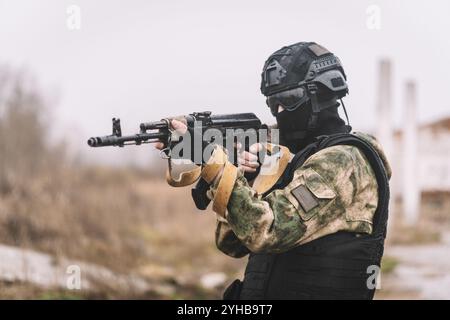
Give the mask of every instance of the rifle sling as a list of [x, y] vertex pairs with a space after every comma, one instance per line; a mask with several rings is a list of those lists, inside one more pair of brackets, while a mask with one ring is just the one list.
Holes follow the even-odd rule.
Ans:
[[[288, 148], [283, 146], [276, 146], [280, 148], [280, 155], [276, 164], [269, 168], [270, 172], [265, 172], [259, 174], [255, 180], [252, 188], [260, 195], [264, 194], [274, 186], [283, 174], [288, 166], [291, 159], [291, 154]], [[267, 148], [268, 153], [272, 153], [274, 146], [268, 143]], [[264, 167], [264, 163], [262, 166]]]
[[166, 173], [166, 180], [169, 185], [173, 187], [184, 187], [190, 185], [191, 185], [197, 181], [200, 177], [201, 173], [201, 168], [200, 166], [188, 171], [180, 173], [179, 177], [175, 179], [172, 175], [172, 162], [169, 158], [168, 163], [168, 167]]
[[218, 185], [214, 199], [213, 204], [213, 211], [225, 218], [225, 214], [227, 209], [227, 205], [231, 196], [237, 177], [238, 169], [231, 163], [229, 162], [225, 165], [223, 173]]

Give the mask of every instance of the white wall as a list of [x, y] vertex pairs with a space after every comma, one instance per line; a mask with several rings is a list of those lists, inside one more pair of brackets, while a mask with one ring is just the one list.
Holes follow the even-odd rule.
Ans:
[[[421, 191], [450, 191], [450, 131], [442, 129], [434, 129], [431, 127], [427, 127], [419, 129], [418, 161], [418, 165], [416, 178], [419, 180], [419, 184]], [[391, 186], [394, 190], [402, 190], [402, 183], [403, 179], [402, 174], [403, 142], [401, 136], [396, 136], [394, 144], [395, 146], [391, 163], [393, 169], [393, 173], [396, 177], [395, 183]]]

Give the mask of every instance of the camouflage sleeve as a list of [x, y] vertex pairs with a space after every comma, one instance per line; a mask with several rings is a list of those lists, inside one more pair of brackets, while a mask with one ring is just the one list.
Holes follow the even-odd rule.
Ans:
[[237, 237], [226, 220], [219, 216], [217, 216], [216, 229], [215, 237], [216, 245], [222, 252], [230, 256], [235, 258], [239, 258], [243, 257], [249, 253], [249, 249], [245, 246], [243, 244]]
[[296, 170], [293, 181], [283, 190], [275, 190], [264, 198], [257, 194], [248, 184], [242, 173], [240, 173], [233, 190], [228, 206], [228, 210], [225, 218], [228, 224], [219, 225], [216, 233], [219, 237], [220, 249], [224, 252], [235, 252], [241, 243], [252, 252], [282, 252], [319, 237], [342, 230], [370, 233], [373, 214], [377, 204], [376, 191], [377, 187], [375, 179], [370, 167], [357, 148], [349, 146], [337, 146], [322, 150], [308, 159], [303, 166]]

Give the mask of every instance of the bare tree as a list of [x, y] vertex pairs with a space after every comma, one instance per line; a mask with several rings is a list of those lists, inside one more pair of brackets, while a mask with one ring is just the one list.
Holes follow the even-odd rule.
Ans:
[[32, 178], [44, 165], [48, 163], [51, 150], [47, 143], [48, 135], [48, 127], [45, 122], [46, 114], [48, 110], [45, 105], [45, 101], [39, 92], [32, 77], [25, 71], [17, 71], [4, 66], [0, 68], [0, 194], [11, 190], [14, 185]]

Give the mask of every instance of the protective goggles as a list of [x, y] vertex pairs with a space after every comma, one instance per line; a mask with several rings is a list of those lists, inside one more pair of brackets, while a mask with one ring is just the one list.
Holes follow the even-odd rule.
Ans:
[[286, 110], [290, 111], [294, 111], [298, 108], [308, 100], [308, 96], [306, 90], [302, 87], [299, 87], [292, 89], [273, 94], [267, 97], [266, 102], [272, 113], [275, 117], [278, 113], [278, 110], [280, 105]]

